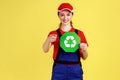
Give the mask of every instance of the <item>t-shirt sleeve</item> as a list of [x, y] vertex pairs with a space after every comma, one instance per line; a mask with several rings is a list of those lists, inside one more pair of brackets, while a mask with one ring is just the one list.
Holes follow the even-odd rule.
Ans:
[[47, 37], [49, 37], [52, 33], [53, 32], [49, 32]]

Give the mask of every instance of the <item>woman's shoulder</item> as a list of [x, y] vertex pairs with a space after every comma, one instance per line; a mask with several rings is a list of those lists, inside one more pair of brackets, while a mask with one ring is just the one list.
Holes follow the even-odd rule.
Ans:
[[57, 34], [57, 30], [56, 32], [57, 28], [56, 30], [52, 30], [48, 33], [51, 34]]
[[83, 33], [83, 31], [79, 29], [75, 28], [73, 29], [78, 31], [78, 33]]

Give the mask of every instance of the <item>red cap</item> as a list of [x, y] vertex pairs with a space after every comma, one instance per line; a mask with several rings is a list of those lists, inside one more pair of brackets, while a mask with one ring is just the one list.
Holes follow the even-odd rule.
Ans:
[[67, 3], [62, 3], [58, 8], [58, 12], [60, 12], [64, 10], [70, 10], [68, 11], [73, 12], [73, 8], [71, 4]]

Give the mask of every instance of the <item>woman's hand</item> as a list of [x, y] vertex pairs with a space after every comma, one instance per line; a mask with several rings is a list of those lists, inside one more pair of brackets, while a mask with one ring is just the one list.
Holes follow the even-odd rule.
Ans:
[[86, 43], [82, 43], [81, 42], [80, 47], [83, 51], [87, 50], [87, 44]]
[[51, 43], [56, 41], [57, 35], [55, 34], [51, 34], [48, 38]]

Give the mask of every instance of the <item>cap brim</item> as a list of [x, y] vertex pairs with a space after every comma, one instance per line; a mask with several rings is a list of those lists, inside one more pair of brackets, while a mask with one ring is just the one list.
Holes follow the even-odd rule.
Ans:
[[70, 12], [72, 12], [74, 11], [67, 8], [63, 8], [65, 9], [58, 10], [58, 12], [61, 12], [66, 10]]

